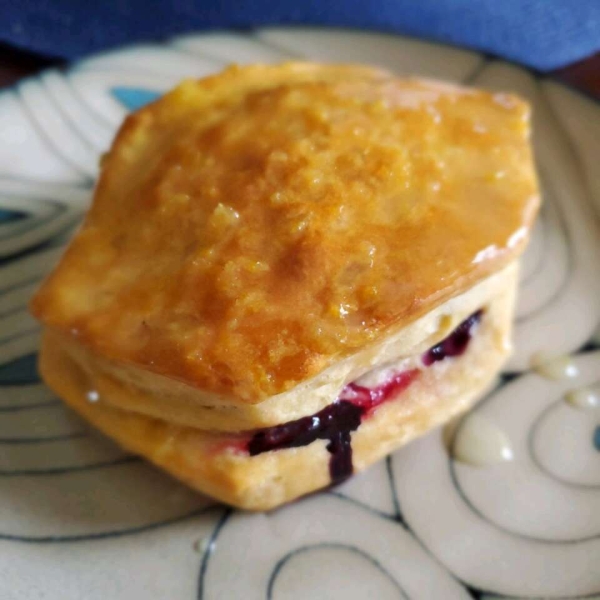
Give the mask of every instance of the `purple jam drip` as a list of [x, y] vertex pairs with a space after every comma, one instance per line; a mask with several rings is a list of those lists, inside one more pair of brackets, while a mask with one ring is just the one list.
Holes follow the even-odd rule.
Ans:
[[307, 445], [318, 439], [325, 439], [329, 441], [327, 449], [331, 456], [329, 466], [332, 483], [338, 483], [350, 476], [353, 472], [352, 460], [351, 433], [358, 428], [363, 418], [369, 416], [376, 407], [398, 394], [409, 385], [418, 374], [418, 369], [398, 373], [384, 384], [375, 388], [367, 388], [351, 383], [342, 390], [338, 400], [314, 415], [257, 431], [246, 446], [251, 457], [268, 451]]
[[464, 353], [472, 337], [472, 331], [475, 325], [480, 321], [484, 311], [481, 308], [456, 327], [456, 329], [443, 340], [428, 350], [422, 357], [423, 362], [427, 367], [448, 357], [453, 357], [461, 355]]
[[[421, 373], [417, 368], [395, 374], [392, 378], [376, 388], [368, 388], [351, 383], [344, 388], [335, 402], [313, 415], [276, 426], [266, 428], [256, 431], [245, 447], [251, 456], [275, 450], [305, 446], [319, 439], [328, 440], [327, 449], [330, 454], [329, 467], [332, 483], [339, 483], [353, 474], [351, 432], [356, 431], [364, 418], [368, 417], [382, 403], [395, 397], [408, 386]], [[479, 310], [466, 319], [446, 338], [428, 350], [422, 357], [423, 363], [428, 366], [447, 357], [463, 354], [472, 336], [472, 329], [481, 319], [484, 310]]]
[[332, 481], [336, 482], [347, 477], [352, 474], [352, 449], [350, 443], [350, 432], [355, 431], [361, 423], [363, 408], [343, 399], [332, 404], [312, 416], [306, 417], [277, 426], [270, 427], [257, 431], [249, 442], [247, 447], [250, 455], [254, 456], [268, 451], [303, 446], [307, 445], [318, 439], [330, 440], [327, 449], [331, 453], [330, 470]]

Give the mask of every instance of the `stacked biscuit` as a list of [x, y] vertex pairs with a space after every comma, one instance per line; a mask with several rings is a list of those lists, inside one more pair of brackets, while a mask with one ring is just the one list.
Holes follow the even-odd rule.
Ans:
[[104, 163], [92, 206], [81, 230], [32, 302], [32, 311], [46, 326], [40, 362], [43, 378], [67, 403], [125, 447], [144, 456], [196, 488], [229, 503], [251, 509], [267, 509], [344, 478], [467, 407], [497, 372], [508, 351], [518, 257], [524, 248], [539, 202], [530, 146], [527, 106], [515, 97], [458, 88], [427, 81], [395, 78], [386, 72], [364, 67], [290, 63], [277, 66], [233, 67], [216, 76], [186, 83], [126, 119]]

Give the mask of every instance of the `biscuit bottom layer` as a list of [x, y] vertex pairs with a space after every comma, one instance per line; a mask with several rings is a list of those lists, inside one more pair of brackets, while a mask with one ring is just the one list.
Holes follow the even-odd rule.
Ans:
[[[394, 399], [418, 377], [422, 370], [416, 368], [408, 370], [392, 373], [391, 377], [376, 387], [365, 387], [353, 382], [344, 387], [336, 401], [314, 415], [256, 431], [244, 447], [251, 456], [282, 449], [305, 446], [319, 439], [328, 441], [326, 448], [330, 455], [329, 467], [332, 483], [339, 483], [353, 474], [351, 432], [357, 430], [363, 419], [368, 418], [377, 407], [388, 400]], [[456, 327], [448, 336], [425, 352], [421, 358], [423, 365], [427, 367], [446, 358], [459, 356], [464, 353], [472, 337], [475, 328], [483, 316], [483, 310], [479, 309]]]

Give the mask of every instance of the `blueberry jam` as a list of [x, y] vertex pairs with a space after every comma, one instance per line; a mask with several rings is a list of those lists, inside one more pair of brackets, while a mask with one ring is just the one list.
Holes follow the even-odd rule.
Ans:
[[440, 361], [447, 357], [453, 357], [462, 355], [465, 351], [472, 336], [473, 327], [480, 321], [483, 314], [483, 310], [478, 310], [457, 326], [455, 330], [448, 336], [436, 345], [429, 349], [422, 357], [423, 362], [427, 367], [436, 362]]
[[337, 401], [313, 415], [280, 425], [262, 429], [256, 432], [247, 445], [248, 452], [252, 456], [272, 450], [304, 446], [318, 439], [328, 440], [327, 449], [331, 455], [330, 462], [330, 473], [333, 482], [339, 482], [352, 474], [352, 453], [350, 433], [358, 428], [363, 418], [372, 412], [375, 407], [393, 397], [408, 386], [419, 373], [418, 368], [399, 373], [377, 388], [365, 388], [352, 383], [345, 387]]
[[336, 482], [349, 476], [352, 472], [352, 450], [350, 442], [350, 433], [360, 426], [363, 408], [348, 401], [342, 400], [334, 403], [312, 416], [303, 418], [277, 426], [267, 428], [256, 432], [249, 442], [247, 447], [251, 456], [272, 450], [302, 446], [309, 444], [317, 439], [324, 439], [329, 440], [327, 449], [331, 455], [330, 462], [330, 472], [332, 481]]
[[[420, 372], [419, 368], [396, 373], [393, 377], [377, 387], [369, 388], [350, 383], [344, 388], [335, 402], [313, 415], [276, 426], [266, 428], [256, 431], [245, 447], [251, 456], [274, 450], [305, 446], [318, 439], [328, 440], [327, 449], [330, 454], [329, 468], [332, 482], [337, 483], [349, 477], [353, 472], [351, 438], [351, 432], [356, 431], [364, 418], [369, 417], [380, 404], [395, 397], [410, 385]], [[479, 310], [462, 322], [450, 335], [427, 351], [422, 357], [423, 365], [428, 366], [447, 357], [461, 356], [466, 349], [472, 336], [473, 327], [481, 320], [484, 310]]]

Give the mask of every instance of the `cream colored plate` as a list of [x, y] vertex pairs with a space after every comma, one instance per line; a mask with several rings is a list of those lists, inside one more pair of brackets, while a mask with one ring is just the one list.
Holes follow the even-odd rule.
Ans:
[[[510, 597], [600, 597], [600, 409], [580, 409], [562, 400], [573, 387], [600, 385], [600, 339], [592, 340], [600, 318], [600, 168], [600, 108], [591, 100], [518, 67], [461, 50], [393, 36], [321, 29], [269, 29], [250, 35], [224, 33], [181, 37], [164, 44], [137, 46], [87, 59], [64, 72], [52, 70], [0, 94], [0, 459], [0, 595], [1, 599], [98, 600], [270, 599], [277, 600]], [[230, 62], [272, 62], [299, 57], [328, 61], [357, 61], [382, 65], [398, 73], [422, 75], [521, 93], [533, 103], [536, 152], [546, 201], [523, 266], [516, 332], [516, 352], [500, 385], [474, 410], [509, 436], [515, 460], [480, 469], [451, 461], [437, 430], [335, 490], [316, 495], [267, 515], [237, 514], [195, 494], [92, 432], [41, 385], [34, 368], [39, 331], [25, 304], [88, 205], [99, 159], [126, 113], [162, 93], [184, 77], [207, 75]], [[528, 370], [530, 357], [541, 350], [555, 356], [575, 352], [578, 377], [554, 382]]]

